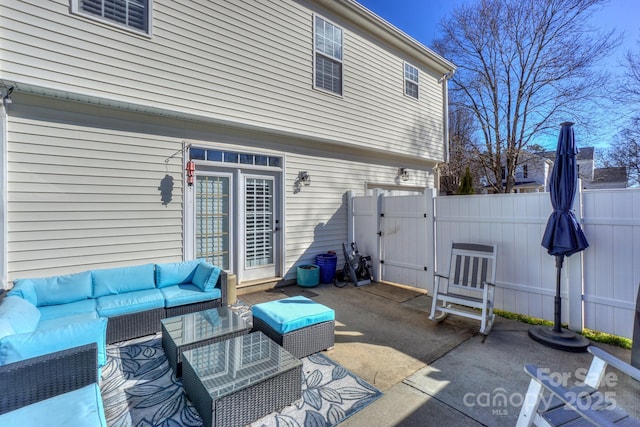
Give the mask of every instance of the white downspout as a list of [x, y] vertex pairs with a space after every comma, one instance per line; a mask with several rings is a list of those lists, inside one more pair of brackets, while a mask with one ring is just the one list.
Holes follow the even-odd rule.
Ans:
[[7, 157], [8, 131], [8, 119], [7, 106], [11, 101], [8, 94], [2, 96], [2, 101], [0, 105], [0, 199], [1, 207], [0, 232], [2, 236], [2, 241], [0, 251], [0, 277], [2, 289], [8, 289], [8, 194], [8, 161]]
[[440, 172], [438, 166], [448, 163], [449, 159], [449, 125], [448, 110], [449, 112], [448, 103], [448, 81], [454, 74], [455, 70], [452, 70], [441, 77], [439, 81], [442, 85], [443, 97], [443, 138], [444, 158], [444, 162], [437, 164], [434, 168], [434, 187], [439, 193], [440, 183]]

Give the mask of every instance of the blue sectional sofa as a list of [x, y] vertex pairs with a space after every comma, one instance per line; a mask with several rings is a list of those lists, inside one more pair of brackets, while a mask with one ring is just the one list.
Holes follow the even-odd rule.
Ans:
[[98, 366], [106, 364], [106, 344], [155, 333], [161, 330], [160, 319], [216, 307], [226, 304], [226, 273], [219, 268], [202, 260], [180, 262], [94, 270], [67, 275], [39, 278], [14, 280], [14, 286], [0, 303], [0, 365], [95, 342], [97, 346]]
[[97, 345], [94, 343], [87, 345], [68, 349], [0, 366], [0, 426], [42, 426], [59, 427], [68, 426], [107, 427], [103, 403], [98, 383], [97, 354]]

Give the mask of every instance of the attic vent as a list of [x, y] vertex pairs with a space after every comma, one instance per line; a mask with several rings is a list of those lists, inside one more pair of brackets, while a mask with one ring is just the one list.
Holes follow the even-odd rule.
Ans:
[[112, 22], [123, 25], [130, 28], [146, 32], [149, 30], [149, 5], [148, 0], [75, 0], [76, 4], [75, 11], [88, 14], [99, 17]]

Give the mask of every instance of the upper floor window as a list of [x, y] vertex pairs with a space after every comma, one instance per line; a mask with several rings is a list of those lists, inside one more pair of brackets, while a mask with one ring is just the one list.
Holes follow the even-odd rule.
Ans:
[[[515, 175], [515, 179], [526, 179], [529, 177], [528, 170], [528, 165], [526, 164], [516, 165]], [[506, 180], [507, 175], [506, 168], [505, 166], [502, 166], [502, 180]]]
[[126, 27], [126, 28], [150, 34], [151, 4], [152, 0], [72, 0], [72, 10], [73, 12]]
[[343, 33], [342, 29], [315, 15], [314, 24], [314, 87], [326, 90], [336, 94], [342, 95], [343, 75]]
[[527, 164], [523, 164], [517, 166], [515, 171], [516, 179], [524, 179], [528, 178], [528, 166]]
[[407, 63], [404, 63], [404, 79], [405, 85], [404, 91], [405, 95], [418, 99], [419, 97], [419, 70], [415, 67]]

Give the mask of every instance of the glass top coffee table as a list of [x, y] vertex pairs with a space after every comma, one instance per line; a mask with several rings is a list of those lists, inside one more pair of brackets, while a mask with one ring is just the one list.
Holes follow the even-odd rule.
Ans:
[[302, 362], [261, 332], [256, 332], [183, 352], [183, 387], [203, 420], [205, 426], [244, 426], [268, 414], [291, 404], [302, 397]]
[[188, 350], [249, 333], [251, 328], [248, 322], [236, 312], [226, 307], [217, 308], [168, 318], [161, 320], [162, 330], [162, 345], [170, 365], [177, 377], [181, 376], [182, 353]]

